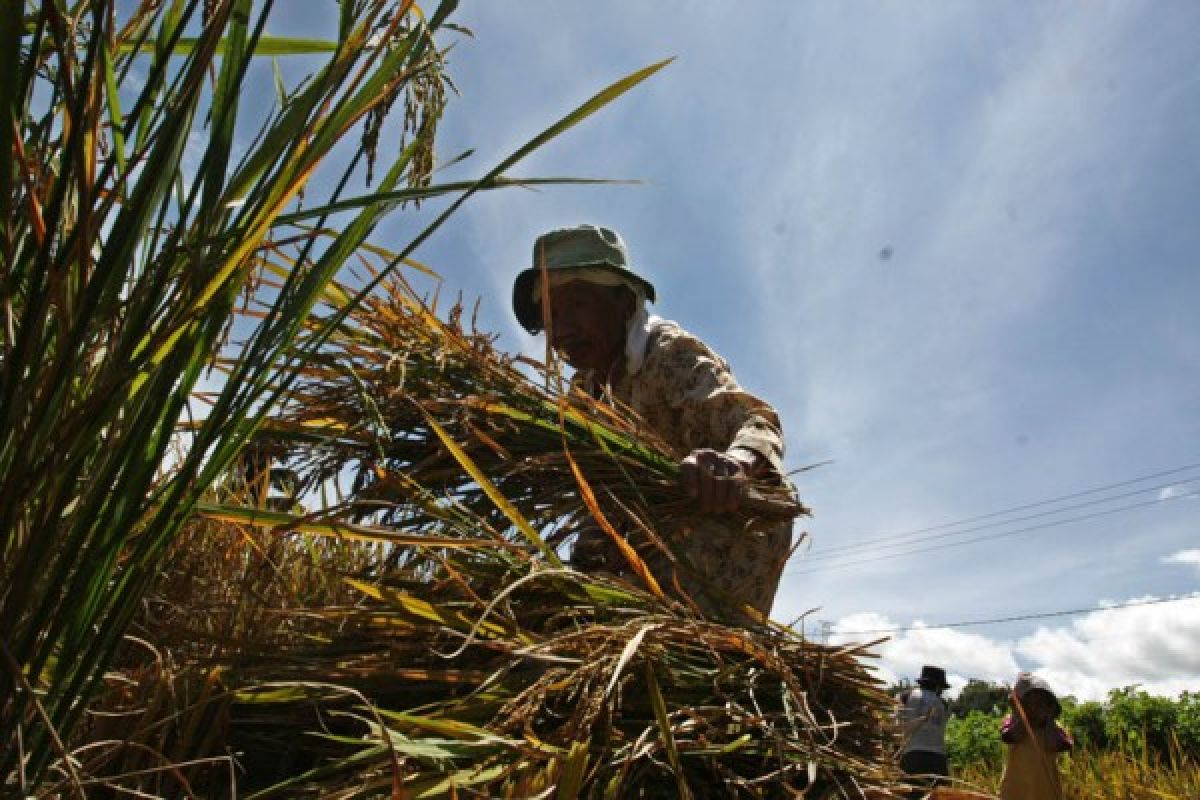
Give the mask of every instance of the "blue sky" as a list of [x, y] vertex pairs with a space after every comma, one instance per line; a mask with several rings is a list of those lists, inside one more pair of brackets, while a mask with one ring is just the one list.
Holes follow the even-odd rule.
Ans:
[[[752, 2], [468, 2], [453, 18], [475, 32], [454, 45], [449, 68], [461, 93], [448, 108], [439, 149], [444, 158], [472, 148], [476, 155], [445, 177], [474, 177], [610, 81], [668, 56], [677, 60], [645, 85], [526, 160], [516, 175], [641, 178], [643, 185], [506, 191], [476, 198], [416, 255], [444, 275], [446, 291], [482, 298], [480, 325], [501, 333], [501, 347], [541, 355], [542, 343], [518, 329], [508, 307], [512, 276], [528, 263], [534, 236], [556, 226], [594, 221], [620, 230], [637, 267], [659, 287], [658, 314], [681, 321], [727, 357], [743, 385], [777, 406], [787, 431], [789, 468], [833, 462], [798, 476], [812, 542], [793, 557], [775, 606], [777, 619], [853, 631], [1004, 617], [1195, 593], [1200, 582], [1200, 466], [1071, 500], [1079, 510], [1001, 525], [1012, 517], [1054, 511], [1062, 503], [936, 531], [947, 534], [987, 523], [993, 527], [900, 547], [837, 552], [837, 548], [1118, 483], [1200, 462], [1200, 17], [1200, 6], [1185, 0], [1074, 3]], [[1200, 599], [992, 626], [904, 631], [880, 649], [886, 674], [913, 677], [922, 663], [940, 663], [954, 676], [1010, 681], [1017, 668], [1037, 668], [1061, 691], [1091, 698], [1132, 682], [1157, 691], [1200, 690]], [[292, 3], [272, 33], [320, 33], [333, 4]], [[403, 245], [413, 226], [401, 217], [374, 237], [382, 245]], [[962, 541], [1088, 514], [1087, 520], [963, 544]]]

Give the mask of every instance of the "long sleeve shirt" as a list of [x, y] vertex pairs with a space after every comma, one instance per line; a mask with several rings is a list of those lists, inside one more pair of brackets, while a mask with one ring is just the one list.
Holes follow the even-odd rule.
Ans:
[[[724, 451], [736, 448], [750, 451], [761, 457], [782, 481], [784, 447], [781, 426], [776, 412], [766, 403], [740, 387], [726, 361], [700, 340], [673, 322], [643, 315], [634, 319], [627, 338], [625, 367], [621, 376], [610, 385], [599, 385], [592, 374], [578, 376], [583, 390], [629, 406], [681, 458], [696, 449], [707, 448]], [[682, 552], [700, 575], [692, 576], [676, 571], [668, 559], [651, 554], [646, 563], [667, 588], [677, 581], [706, 612], [720, 614], [728, 610], [727, 602], [746, 603], [764, 613], [769, 613], [790, 548], [791, 522], [785, 522], [765, 531], [746, 531], [729, 527], [716, 519], [700, 521], [679, 540]], [[715, 595], [706, 590], [706, 584], [718, 590]]]
[[904, 738], [903, 752], [920, 751], [945, 754], [945, 731], [948, 720], [947, 708], [943, 700], [933, 691], [921, 688], [915, 688], [905, 693], [897, 714]]

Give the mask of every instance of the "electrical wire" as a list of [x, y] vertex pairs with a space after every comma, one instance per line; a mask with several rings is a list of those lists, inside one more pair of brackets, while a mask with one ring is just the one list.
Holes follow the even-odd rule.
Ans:
[[914, 537], [890, 543], [842, 545], [813, 551], [805, 556], [807, 561], [837, 559], [845, 557], [846, 553], [856, 550], [903, 547], [921, 542], [945, 539], [983, 530], [1000, 527], [1099, 505], [1155, 491], [1160, 491], [1200, 480], [1199, 476], [1096, 499], [1082, 502], [1032, 514], [983, 524], [958, 530]]
[[965, 540], [915, 548], [909, 550], [832, 564], [811, 569], [793, 569], [785, 570], [784, 575], [799, 575], [812, 574], [882, 561], [931, 551], [964, 546], [980, 542], [998, 539], [1109, 515], [1133, 509], [1145, 507], [1179, 499], [1187, 499], [1200, 497], [1200, 492], [1191, 492], [1127, 505], [1061, 520], [980, 536]]
[[[877, 536], [833, 547], [821, 552], [831, 552], [836, 550], [866, 547], [875, 543], [894, 540], [980, 521], [1099, 493], [1200, 468], [1200, 462], [1197, 462], [1101, 486], [1089, 488], [1063, 495], [1023, 504], [991, 512], [971, 516], [953, 521], [911, 530]], [[1182, 482], [1188, 482], [1199, 479], [1194, 476]]]
[[1182, 597], [1160, 598], [1089, 608], [1062, 610], [989, 619], [953, 622], [935, 625], [919, 625], [851, 631], [831, 630], [829, 635], [842, 637], [907, 632], [918, 630], [931, 630], [970, 627], [1069, 616], [1081, 614], [1107, 611], [1200, 599], [1200, 594], [1193, 594]]

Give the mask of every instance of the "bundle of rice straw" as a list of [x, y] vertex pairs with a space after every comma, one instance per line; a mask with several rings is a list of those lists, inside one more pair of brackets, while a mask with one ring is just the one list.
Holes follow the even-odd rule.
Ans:
[[[690, 603], [654, 583], [637, 554], [643, 545], [671, 549], [671, 531], [685, 529], [692, 509], [677, 482], [679, 456], [644, 428], [628, 409], [613, 409], [569, 389], [536, 363], [501, 356], [490, 337], [464, 328], [459, 307], [444, 322], [397, 280], [375, 296], [325, 344], [285, 411], [268, 422], [258, 448], [295, 473], [303, 503], [326, 497], [319, 512], [301, 514], [213, 503], [205, 508], [206, 525], [237, 528], [277, 568], [276, 580], [305, 584], [308, 592], [275, 592], [246, 635], [224, 653], [221, 679], [230, 696], [227, 739], [262, 797], [334, 794], [341, 797], [886, 797], [893, 780], [887, 717], [892, 702], [862, 662], [866, 649], [825, 647], [766, 619], [740, 626], [701, 617]], [[559, 556], [575, 534], [599, 523], [640, 542], [626, 551], [631, 579], [573, 571]], [[736, 521], [750, 529], [807, 513], [785, 486], [763, 483]], [[232, 606], [195, 597], [187, 612], [193, 621], [219, 618]], [[324, 594], [278, 565], [303, 562], [306, 572], [319, 567]]]

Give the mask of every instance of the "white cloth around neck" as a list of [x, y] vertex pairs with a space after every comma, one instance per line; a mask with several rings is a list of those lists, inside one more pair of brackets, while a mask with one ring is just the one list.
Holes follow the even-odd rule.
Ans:
[[[583, 267], [560, 271], [547, 271], [551, 289], [573, 281], [580, 281], [605, 286], [625, 286], [635, 294], [635, 311], [627, 322], [625, 348], [625, 372], [631, 375], [639, 372], [643, 364], [650, 335], [664, 320], [647, 312], [645, 294], [641, 287], [619, 274], [604, 268]], [[532, 297], [539, 305], [542, 299], [541, 274], [533, 282]]]

